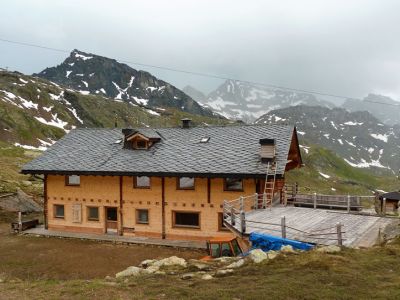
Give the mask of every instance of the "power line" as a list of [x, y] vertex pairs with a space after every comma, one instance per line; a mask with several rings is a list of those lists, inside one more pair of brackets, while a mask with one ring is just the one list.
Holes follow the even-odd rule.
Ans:
[[[243, 83], [272, 88], [291, 91], [311, 94], [330, 97], [335, 98], [347, 100], [353, 100], [362, 101], [379, 104], [395, 106], [400, 106], [400, 104], [388, 103], [363, 99], [328, 93], [303, 89], [292, 88], [288, 87], [260, 82], [244, 80], [239, 79], [235, 78], [218, 75], [186, 70], [179, 69], [168, 67], [143, 63], [139, 62], [135, 62], [126, 60], [117, 60], [120, 62], [126, 63], [128, 64], [159, 69], [168, 71], [175, 72], [197, 76], [212, 78], [216, 79], [238, 81]], [[13, 44], [38, 48], [46, 50], [55, 51], [65, 53], [70, 53], [70, 50], [56, 48], [34, 44], [30, 43], [22, 42], [0, 38], [0, 41]]]

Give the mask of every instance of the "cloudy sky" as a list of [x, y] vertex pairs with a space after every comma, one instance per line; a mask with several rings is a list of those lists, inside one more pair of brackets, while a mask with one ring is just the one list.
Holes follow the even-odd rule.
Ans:
[[[220, 75], [240, 79], [356, 97], [362, 97], [371, 92], [385, 94], [400, 100], [400, 1], [334, 0], [253, 1], [165, 0], [156, 1], [42, 0], [30, 1], [15, 0], [1, 3], [0, 38], [70, 50], [77, 49], [118, 59], [173, 68]], [[60, 63], [66, 57], [65, 53], [14, 45], [0, 41], [0, 66], [30, 74]], [[189, 84], [207, 93], [222, 83], [218, 80], [148, 68], [145, 69], [181, 88]]]

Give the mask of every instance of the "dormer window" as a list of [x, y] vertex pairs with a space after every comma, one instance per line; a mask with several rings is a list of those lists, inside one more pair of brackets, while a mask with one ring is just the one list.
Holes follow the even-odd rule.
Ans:
[[161, 138], [156, 131], [155, 131], [151, 129], [142, 129], [138, 130], [132, 129], [123, 129], [122, 131], [125, 137], [124, 140], [124, 148], [129, 149], [146, 150], [150, 148], [153, 144], [161, 140]]
[[148, 148], [148, 144], [146, 140], [142, 140], [138, 139], [134, 141], [133, 140], [134, 147], [132, 148], [137, 149], [146, 149]]

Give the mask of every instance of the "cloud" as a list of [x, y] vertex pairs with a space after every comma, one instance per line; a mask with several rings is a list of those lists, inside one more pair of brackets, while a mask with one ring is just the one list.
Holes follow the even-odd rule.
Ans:
[[[232, 1], [221, 0], [185, 1], [59, 1], [44, 0], [40, 1], [10, 1], [2, 6], [3, 16], [0, 20], [0, 37], [71, 50], [75, 48], [119, 59], [215, 74], [242, 79], [358, 97], [362, 97], [372, 91], [380, 91], [400, 98], [400, 76], [398, 71], [400, 64], [400, 32], [400, 1], [372, 1], [364, 0], [342, 1]], [[37, 72], [48, 66], [60, 63], [67, 55], [0, 43], [0, 66], [7, 66], [28, 73]], [[220, 81], [147, 68], [147, 70], [180, 87], [189, 84], [208, 92], [219, 85]]]

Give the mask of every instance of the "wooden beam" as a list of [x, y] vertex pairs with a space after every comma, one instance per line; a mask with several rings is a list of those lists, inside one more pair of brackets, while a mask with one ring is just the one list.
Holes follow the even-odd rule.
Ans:
[[165, 179], [163, 176], [161, 179], [161, 198], [162, 216], [162, 239], [165, 239], [166, 237], [166, 229], [165, 222], [166, 218], [165, 217]]
[[47, 184], [47, 178], [48, 180], [46, 173], [44, 176], [44, 210], [43, 209], [44, 217], [44, 223], [45, 229], [48, 229], [48, 201]]
[[123, 236], [123, 176], [119, 176], [119, 208], [120, 222], [120, 226], [119, 235]]
[[211, 179], [209, 178], [207, 178], [207, 203], [211, 203]]

